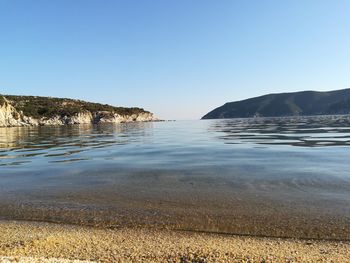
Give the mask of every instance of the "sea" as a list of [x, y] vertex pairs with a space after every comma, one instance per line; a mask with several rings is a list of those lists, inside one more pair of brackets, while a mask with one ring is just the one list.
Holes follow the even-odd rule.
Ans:
[[241, 235], [350, 240], [350, 116], [312, 116], [308, 117], [262, 118], [151, 122], [112, 124], [0, 128], [0, 220], [23, 220], [86, 225], [107, 228], [142, 227]]

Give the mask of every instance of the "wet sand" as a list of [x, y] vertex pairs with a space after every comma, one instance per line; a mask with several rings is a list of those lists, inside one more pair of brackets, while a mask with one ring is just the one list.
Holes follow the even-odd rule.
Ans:
[[249, 237], [165, 230], [142, 228], [127, 228], [111, 229], [44, 223], [17, 221], [0, 221], [0, 262], [69, 262], [73, 260], [107, 262], [348, 262], [350, 258], [350, 242], [270, 238]]
[[212, 182], [211, 186], [201, 186], [199, 180], [184, 184], [179, 183], [175, 180], [165, 183], [158, 183], [147, 176], [141, 183], [126, 178], [127, 183], [105, 183], [88, 187], [81, 185], [89, 179], [79, 178], [82, 183], [76, 183], [62, 187], [56, 185], [60, 183], [55, 181], [55, 188], [48, 188], [39, 184], [40, 188], [32, 192], [14, 191], [10, 193], [0, 194], [0, 218], [10, 220], [26, 220], [81, 225], [108, 228], [130, 227], [128, 228], [141, 227], [174, 230], [189, 230], [244, 235], [274, 237], [307, 238], [350, 241], [350, 210], [349, 203], [344, 200], [336, 202], [327, 200], [328, 196], [315, 200], [310, 192], [284, 195], [281, 191], [276, 189], [267, 195], [261, 192], [256, 196], [249, 191], [238, 189], [232, 192], [228, 186]]

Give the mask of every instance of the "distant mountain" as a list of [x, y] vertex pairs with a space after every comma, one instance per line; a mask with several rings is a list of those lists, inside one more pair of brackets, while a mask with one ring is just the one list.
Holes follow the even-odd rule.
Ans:
[[202, 119], [238, 118], [255, 117], [255, 116], [266, 117], [298, 116], [309, 115], [321, 115], [344, 114], [350, 114], [350, 89], [339, 90], [326, 92], [307, 91], [288, 93], [270, 94], [239, 101], [226, 103], [222, 106], [217, 108], [203, 116]]

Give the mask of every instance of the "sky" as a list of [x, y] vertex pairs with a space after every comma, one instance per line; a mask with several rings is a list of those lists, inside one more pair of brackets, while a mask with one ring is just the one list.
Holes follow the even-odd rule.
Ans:
[[164, 119], [198, 119], [211, 110], [225, 103], [270, 93], [310, 90], [330, 90], [350, 88], [350, 1], [346, 0], [194, 0], [49, 0], [0, 0], [0, 94], [35, 95], [73, 98], [122, 106], [135, 106], [147, 109]]

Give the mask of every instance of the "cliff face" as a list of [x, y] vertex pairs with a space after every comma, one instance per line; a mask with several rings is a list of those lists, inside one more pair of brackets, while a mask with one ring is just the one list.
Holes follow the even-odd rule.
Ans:
[[274, 94], [270, 94], [262, 96], [234, 102], [230, 102], [223, 105], [206, 114], [202, 119], [238, 118], [261, 117], [277, 117], [290, 116], [321, 115], [344, 114], [350, 114], [350, 89], [345, 89], [343, 90], [339, 90], [327, 92], [306, 91], [300, 92]]
[[20, 125], [21, 121], [21, 117], [18, 112], [14, 109], [15, 108], [5, 101], [1, 106], [0, 104], [0, 125], [1, 127], [16, 126]]
[[[103, 110], [97, 110], [93, 111], [82, 108], [68, 114], [60, 113], [62, 114], [53, 113], [49, 116], [41, 116], [37, 114], [34, 116], [28, 116], [24, 112], [13, 105], [14, 103], [5, 97], [2, 97], [0, 103], [0, 127], [30, 126], [59, 125], [82, 124], [114, 123], [133, 122], [144, 122], [157, 120], [152, 113], [141, 109], [129, 111], [125, 107], [123, 113], [119, 113], [113, 110], [109, 111]], [[38, 105], [33, 105], [34, 109], [36, 106], [41, 107]]]

